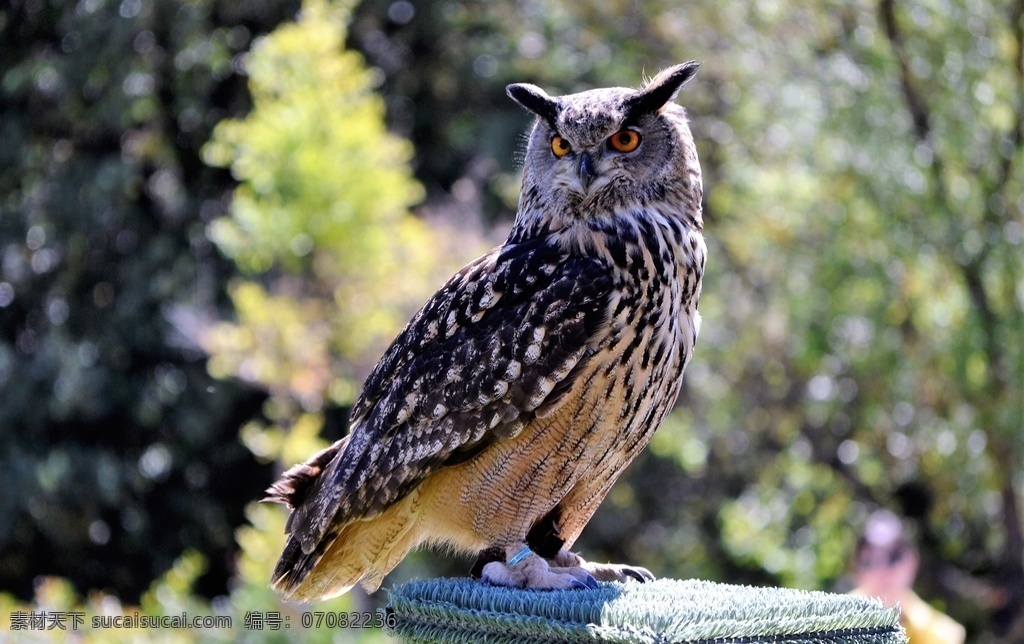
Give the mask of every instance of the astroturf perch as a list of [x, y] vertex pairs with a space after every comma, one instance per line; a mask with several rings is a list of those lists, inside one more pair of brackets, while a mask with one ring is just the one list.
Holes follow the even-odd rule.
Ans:
[[765, 642], [803, 644], [903, 644], [907, 641], [896, 610], [885, 608], [879, 601], [865, 597], [783, 589], [734, 586], [701, 581], [658, 580], [642, 584], [634, 582], [611, 582], [586, 590], [540, 591], [490, 586], [468, 579], [434, 579], [407, 583], [389, 591], [390, 631], [404, 642], [450, 644], [462, 643], [579, 642], [608, 641], [612, 642], [743, 643]]

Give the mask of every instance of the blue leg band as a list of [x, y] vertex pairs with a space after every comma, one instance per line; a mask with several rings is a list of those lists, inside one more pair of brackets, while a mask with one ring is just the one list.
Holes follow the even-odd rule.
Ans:
[[524, 559], [529, 555], [532, 554], [532, 550], [528, 546], [508, 560], [507, 565], [511, 567], [515, 565]]

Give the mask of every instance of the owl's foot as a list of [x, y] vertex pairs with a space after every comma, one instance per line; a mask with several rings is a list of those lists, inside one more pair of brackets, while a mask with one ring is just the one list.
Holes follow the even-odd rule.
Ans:
[[526, 548], [524, 543], [521, 547], [509, 548], [510, 555], [506, 562], [492, 561], [483, 566], [481, 577], [483, 582], [501, 586], [521, 588], [551, 590], [597, 588], [599, 583], [589, 572], [580, 567], [552, 567], [548, 561]]
[[620, 581], [633, 580], [643, 583], [656, 579], [650, 571], [643, 567], [620, 564], [587, 562], [577, 554], [563, 549], [551, 560], [552, 569], [560, 572], [572, 570], [584, 571], [599, 581]]

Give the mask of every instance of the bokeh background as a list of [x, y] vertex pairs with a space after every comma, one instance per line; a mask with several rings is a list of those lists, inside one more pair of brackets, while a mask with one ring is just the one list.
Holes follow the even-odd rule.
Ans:
[[[604, 85], [636, 85], [665, 65], [699, 59], [702, 71], [683, 93], [704, 168], [709, 259], [702, 301], [703, 332], [675, 412], [611, 493], [578, 544], [588, 558], [636, 562], [663, 576], [843, 591], [858, 529], [872, 509], [885, 506], [907, 518], [923, 551], [918, 593], [966, 625], [971, 642], [1024, 641], [1024, 61], [1024, 2], [1017, 0], [692, 1], [608, 2], [577, 0], [346, 0], [11, 0], [0, 8], [0, 623], [7, 630], [13, 611], [81, 611], [87, 624], [80, 632], [7, 632], [22, 638], [307, 641], [387, 641], [375, 631], [243, 628], [245, 613], [295, 615], [315, 607], [281, 604], [266, 584], [283, 539], [284, 509], [254, 503], [278, 472], [346, 433], [345, 416], [362, 380], [402, 324], [450, 273], [505, 237], [516, 208], [519, 154], [530, 118], [503, 94], [507, 82], [530, 81], [558, 94]], [[89, 630], [89, 616], [136, 613], [233, 615], [234, 629], [195, 632]], [[409, 558], [385, 583], [432, 575], [465, 575], [471, 561], [425, 551]], [[316, 610], [378, 609], [387, 595], [355, 592]]]

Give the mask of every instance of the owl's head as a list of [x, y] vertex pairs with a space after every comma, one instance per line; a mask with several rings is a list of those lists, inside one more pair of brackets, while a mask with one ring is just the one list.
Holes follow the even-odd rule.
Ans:
[[579, 219], [591, 219], [662, 203], [690, 209], [689, 217], [700, 219], [701, 177], [695, 149], [684, 109], [673, 102], [681, 88], [697, 71], [699, 64], [692, 61], [663, 70], [641, 89], [604, 88], [563, 96], [551, 96], [532, 84], [514, 84], [507, 87], [508, 96], [538, 117], [527, 145], [519, 217], [544, 217], [543, 229], [562, 228]]

